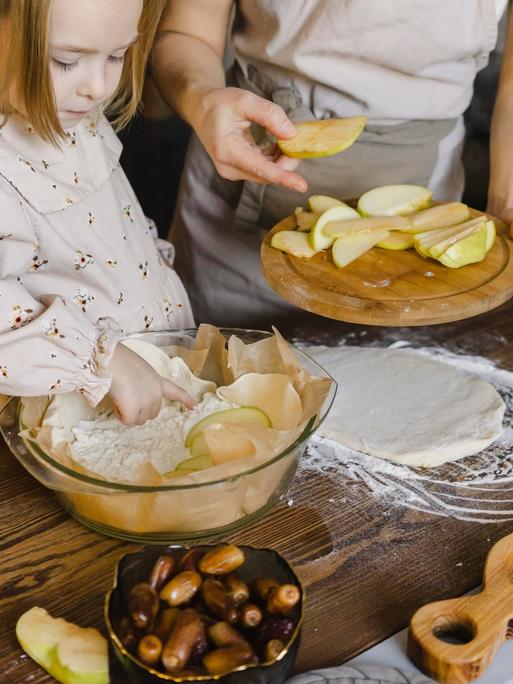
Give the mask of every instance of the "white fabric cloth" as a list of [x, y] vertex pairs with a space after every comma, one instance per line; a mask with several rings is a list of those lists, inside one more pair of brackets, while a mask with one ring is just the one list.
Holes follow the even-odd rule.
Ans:
[[127, 333], [191, 326], [193, 319], [188, 299], [181, 282], [166, 260], [174, 258], [170, 244], [155, 240], [154, 226], [145, 216], [119, 164], [121, 144], [106, 119], [87, 119], [68, 131], [62, 147], [55, 147], [39, 138], [25, 119], [16, 115], [0, 129], [0, 393], [19, 395], [43, 395], [57, 391], [81, 390], [94, 405], [104, 396], [111, 383], [107, 367], [116, 342]]

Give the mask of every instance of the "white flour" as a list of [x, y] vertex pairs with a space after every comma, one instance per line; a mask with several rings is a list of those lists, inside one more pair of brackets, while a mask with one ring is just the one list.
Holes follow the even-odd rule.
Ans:
[[373, 494], [388, 505], [403, 506], [417, 510], [460, 519], [482, 522], [501, 521], [513, 519], [513, 373], [496, 367], [490, 360], [477, 356], [462, 356], [441, 348], [413, 348], [405, 341], [396, 341], [390, 347], [408, 347], [413, 351], [475, 374], [490, 382], [501, 395], [506, 405], [503, 434], [495, 443], [475, 456], [470, 456], [456, 462], [429, 469], [415, 468], [372, 457], [345, 447], [330, 440], [314, 436], [300, 465], [299, 477], [308, 479], [313, 470], [319, 472], [340, 484], [342, 497], [347, 490], [348, 482], [364, 483]]
[[150, 462], [160, 474], [174, 469], [178, 463], [192, 456], [184, 444], [185, 438], [191, 427], [205, 416], [218, 411], [238, 406], [208, 392], [193, 410], [187, 410], [176, 402], [164, 404], [158, 416], [141, 426], [125, 426], [114, 416], [102, 416], [92, 421], [81, 421], [71, 430], [75, 438], [71, 445], [74, 458], [83, 467], [111, 481], [129, 481], [133, 479], [138, 469], [142, 464]]

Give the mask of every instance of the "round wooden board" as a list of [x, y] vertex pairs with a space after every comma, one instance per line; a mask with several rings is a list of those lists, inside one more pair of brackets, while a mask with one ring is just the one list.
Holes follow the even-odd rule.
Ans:
[[[493, 247], [482, 262], [457, 269], [449, 268], [432, 259], [424, 259], [414, 250], [399, 251], [374, 248], [341, 270], [332, 263], [331, 250], [319, 253], [310, 259], [297, 258], [271, 247], [270, 242], [274, 233], [295, 228], [295, 218], [287, 217], [268, 233], [261, 246], [261, 257], [263, 273], [271, 287], [284, 299], [301, 308], [332, 319], [361, 324], [392, 326], [416, 326], [450, 322], [478, 315], [498, 306], [513, 296], [513, 242], [506, 237], [507, 227], [502, 221], [495, 219], [498, 235]], [[472, 217], [482, 215], [476, 210], [471, 210]]]

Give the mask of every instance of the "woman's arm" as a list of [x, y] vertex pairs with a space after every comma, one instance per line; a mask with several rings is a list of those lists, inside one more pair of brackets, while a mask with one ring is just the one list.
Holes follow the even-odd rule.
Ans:
[[241, 179], [278, 184], [302, 192], [306, 191], [306, 181], [292, 171], [297, 165], [296, 161], [282, 156], [272, 160], [266, 157], [253, 141], [250, 134], [250, 127], [253, 122], [261, 125], [277, 137], [285, 138], [294, 136], [294, 127], [281, 107], [242, 89], [226, 87], [222, 60], [234, 0], [170, 0], [164, 13], [153, 51], [152, 72], [161, 95], [167, 103], [192, 126], [211, 157], [220, 175], [231, 180]]
[[508, 17], [508, 29], [498, 89], [492, 120], [490, 143], [490, 180], [488, 198], [488, 211], [494, 215], [513, 225], [513, 6]]

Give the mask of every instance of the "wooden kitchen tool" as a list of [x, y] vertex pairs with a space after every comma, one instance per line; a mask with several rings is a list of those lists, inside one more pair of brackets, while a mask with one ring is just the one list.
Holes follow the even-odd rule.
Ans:
[[[275, 226], [267, 235], [261, 247], [261, 259], [263, 272], [270, 286], [284, 299], [304, 309], [336, 320], [373, 325], [400, 326], [415, 326], [449, 322], [471, 317], [497, 307], [513, 296], [513, 243], [506, 235], [507, 226], [501, 221], [494, 218], [497, 229], [497, 239], [492, 249], [482, 262], [457, 269], [449, 268], [432, 259], [424, 259], [413, 250], [398, 251], [374, 248], [341, 270], [332, 263], [331, 250], [319, 253], [309, 259], [297, 258], [271, 247], [271, 235], [282, 230], [292, 230], [295, 226], [295, 218], [288, 217]], [[482, 215], [476, 210], [471, 210], [471, 217]]]
[[408, 655], [422, 671], [444, 684], [465, 684], [482, 675], [502, 643], [513, 636], [513, 533], [495, 544], [488, 554], [485, 564], [483, 578], [483, 589], [480, 594], [431, 603], [419, 609], [411, 619], [408, 637]]

